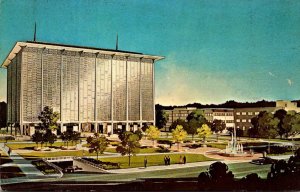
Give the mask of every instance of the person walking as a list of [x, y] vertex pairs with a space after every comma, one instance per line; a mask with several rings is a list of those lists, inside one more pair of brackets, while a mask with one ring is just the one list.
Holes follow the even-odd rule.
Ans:
[[183, 159], [183, 163], [186, 164], [186, 156], [184, 155]]
[[167, 163], [168, 159], [167, 161], [167, 156], [165, 154], [164, 159], [164, 161], [165, 165], [169, 164]]
[[146, 169], [147, 165], [147, 157], [145, 155], [144, 162], [144, 166]]
[[171, 161], [170, 157], [171, 156], [166, 157], [168, 158], [168, 164], [169, 166]]
[[182, 157], [180, 154], [179, 163], [180, 164], [182, 164], [182, 160], [183, 162]]
[[11, 150], [9, 147], [8, 152], [9, 157], [10, 156]]

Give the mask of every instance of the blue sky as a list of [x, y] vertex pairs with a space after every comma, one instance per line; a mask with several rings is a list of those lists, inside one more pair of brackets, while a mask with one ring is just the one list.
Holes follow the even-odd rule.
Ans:
[[[300, 1], [292, 0], [282, 1], [254, 0], [206, 0], [195, 0], [129, 1], [87, 0], [83, 1], [41, 0], [0, 0], [0, 58], [1, 64], [16, 41], [24, 41], [33, 39], [34, 22], [37, 21], [37, 40], [41, 41], [107, 48], [114, 48], [117, 31], [119, 35], [119, 49], [165, 56], [166, 58], [156, 64], [156, 103], [177, 105], [194, 102], [207, 103], [221, 103], [229, 100], [246, 101], [288, 99], [300, 99]], [[0, 69], [0, 100], [6, 100], [6, 69]]]

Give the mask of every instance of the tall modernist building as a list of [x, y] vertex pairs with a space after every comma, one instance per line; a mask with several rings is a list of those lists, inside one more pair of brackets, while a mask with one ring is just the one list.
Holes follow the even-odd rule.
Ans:
[[56, 111], [60, 113], [60, 131], [64, 131], [70, 129], [82, 132], [100, 132], [113, 134], [117, 129], [130, 130], [140, 127], [144, 124], [155, 124], [154, 93], [154, 62], [164, 57], [147, 55], [140, 53], [116, 50], [104, 49], [39, 42], [17, 42], [2, 65], [2, 67], [7, 68], [7, 91], [8, 113], [8, 124], [19, 127], [20, 133], [27, 135], [33, 134], [35, 126], [39, 123], [38, 116], [45, 106], [50, 106]]

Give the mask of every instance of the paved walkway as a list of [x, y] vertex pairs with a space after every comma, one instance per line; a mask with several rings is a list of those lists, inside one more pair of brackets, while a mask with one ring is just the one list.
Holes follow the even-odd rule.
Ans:
[[[5, 179], [1, 179], [1, 180], [0, 184], [6, 184], [19, 183], [24, 182], [35, 181], [43, 179], [49, 176], [46, 176], [41, 172], [34, 166], [31, 163], [31, 161], [27, 160], [22, 157], [17, 153], [13, 151], [12, 151], [9, 157], [14, 162], [7, 163], [0, 166], [1, 167], [18, 166], [25, 175], [24, 177], [17, 177]], [[8, 147], [6, 147], [4, 143], [0, 143], [0, 149], [8, 155]]]

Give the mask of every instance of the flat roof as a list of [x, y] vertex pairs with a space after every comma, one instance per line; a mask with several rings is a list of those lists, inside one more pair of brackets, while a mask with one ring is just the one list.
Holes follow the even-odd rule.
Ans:
[[99, 53], [112, 55], [127, 56], [142, 58], [153, 59], [156, 61], [160, 60], [165, 58], [162, 56], [157, 56], [128, 51], [99, 48], [82, 46], [72, 45], [53, 43], [42, 42], [34, 41], [27, 41], [25, 42], [16, 42], [15, 46], [12, 49], [4, 61], [1, 66], [4, 68], [8, 68], [7, 67], [16, 55], [21, 49], [21, 47], [31, 47], [42, 48], [57, 49], [71, 51], [80, 51], [92, 53]]

